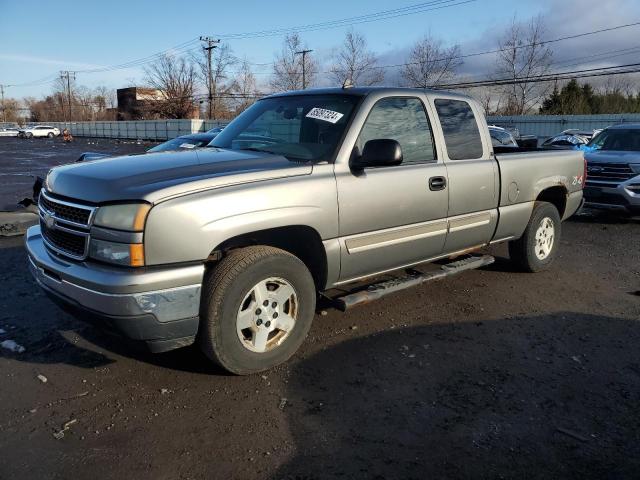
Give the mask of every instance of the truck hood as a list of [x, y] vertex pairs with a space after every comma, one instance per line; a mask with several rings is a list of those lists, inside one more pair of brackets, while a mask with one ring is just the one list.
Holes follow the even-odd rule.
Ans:
[[597, 150], [598, 151], [585, 152], [585, 158], [587, 162], [606, 163], [640, 164], [640, 152], [632, 151], [627, 151]]
[[312, 164], [291, 161], [282, 156], [268, 153], [207, 148], [208, 149], [173, 152], [162, 152], [139, 155], [114, 157], [56, 167], [47, 176], [45, 187], [49, 192], [66, 197], [97, 204], [107, 202], [129, 200], [144, 200], [154, 203], [163, 199], [191, 192], [241, 183], [310, 174], [312, 170]]

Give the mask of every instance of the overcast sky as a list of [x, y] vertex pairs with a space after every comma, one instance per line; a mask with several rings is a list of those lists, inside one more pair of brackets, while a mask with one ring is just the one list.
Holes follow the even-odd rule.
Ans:
[[[285, 0], [275, 1], [214, 2], [202, 0], [172, 2], [165, 0], [136, 2], [116, 0], [108, 2], [67, 1], [53, 8], [48, 0], [30, 0], [28, 10], [23, 3], [12, 0], [0, 0], [0, 84], [16, 85], [5, 90], [10, 97], [39, 96], [49, 93], [53, 86], [46, 82], [56, 77], [60, 70], [78, 70], [77, 83], [91, 87], [102, 85], [115, 88], [144, 83], [142, 66], [91, 73], [82, 71], [129, 62], [177, 46], [176, 52], [198, 50], [197, 37], [201, 35], [219, 36], [227, 34], [297, 26], [346, 18], [415, 5], [417, 0], [390, 2], [383, 0], [351, 2], [332, 0], [309, 2]], [[527, 20], [536, 15], [544, 16], [546, 29], [545, 38], [551, 39], [640, 21], [640, 0], [517, 0], [440, 0], [424, 11], [388, 19], [357, 24], [354, 28], [366, 36], [370, 46], [379, 56], [382, 64], [404, 61], [412, 43], [427, 33], [442, 39], [446, 45], [460, 43], [463, 54], [496, 48], [498, 39], [512, 19]], [[637, 62], [640, 55], [640, 26], [636, 26], [553, 44], [555, 67], [557, 71]], [[268, 64], [281, 47], [283, 35], [258, 38], [235, 39], [229, 42], [235, 54], [257, 64]], [[344, 26], [301, 33], [302, 38], [321, 63], [327, 63], [349, 27]], [[467, 77], [482, 78], [492, 73], [496, 59], [489, 55], [466, 59], [459, 72]], [[266, 80], [271, 69], [269, 65], [253, 65], [258, 80]], [[394, 81], [394, 70], [388, 70], [389, 83]]]

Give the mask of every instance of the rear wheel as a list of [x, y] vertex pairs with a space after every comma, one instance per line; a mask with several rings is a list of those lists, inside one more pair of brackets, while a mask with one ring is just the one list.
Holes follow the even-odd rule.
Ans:
[[557, 209], [553, 204], [546, 202], [536, 202], [533, 209], [529, 222], [522, 237], [509, 243], [509, 252], [511, 260], [522, 270], [530, 272], [536, 272], [546, 269], [554, 260], [560, 239], [561, 229], [561, 220]]
[[29, 132], [28, 131], [25, 135], [25, 137], [29, 139], [33, 137], [33, 133]]
[[200, 347], [209, 358], [230, 372], [241, 375], [253, 373], [268, 369], [286, 361], [296, 352], [306, 337], [314, 315], [316, 292], [312, 276], [302, 261], [290, 253], [276, 248], [264, 246], [253, 246], [232, 251], [212, 270], [207, 274], [203, 287], [200, 328], [198, 334]]

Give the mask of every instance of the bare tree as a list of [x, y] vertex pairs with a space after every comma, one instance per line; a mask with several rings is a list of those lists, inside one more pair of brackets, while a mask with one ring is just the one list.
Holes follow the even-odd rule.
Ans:
[[203, 49], [201, 54], [193, 57], [194, 62], [197, 66], [198, 76], [207, 91], [209, 91], [209, 84], [211, 83], [212, 100], [211, 111], [211, 115], [214, 119], [226, 117], [229, 111], [229, 105], [228, 98], [233, 86], [233, 81], [229, 76], [229, 68], [237, 64], [238, 60], [233, 54], [232, 50], [228, 44], [221, 44], [212, 50], [211, 67], [211, 78], [209, 76], [207, 52]]
[[34, 122], [51, 121], [63, 121], [67, 118], [66, 109], [67, 102], [66, 97], [61, 91], [54, 91], [52, 94], [47, 96], [41, 100], [31, 97], [24, 98], [24, 102], [29, 112], [29, 120]]
[[258, 93], [256, 81], [255, 77], [247, 60], [245, 59], [242, 63], [232, 85], [232, 90], [235, 97], [234, 100], [234, 108], [236, 116], [254, 103]]
[[283, 45], [281, 53], [276, 58], [273, 68], [273, 73], [270, 83], [271, 88], [276, 91], [281, 91], [296, 90], [304, 88], [303, 81], [303, 70], [306, 78], [306, 86], [310, 86], [314, 84], [315, 76], [317, 72], [317, 64], [311, 55], [300, 55], [296, 53], [308, 48], [297, 33], [293, 33], [286, 36]]
[[427, 88], [444, 81], [451, 80], [455, 75], [455, 71], [463, 63], [460, 57], [460, 45], [455, 45], [447, 48], [442, 46], [442, 42], [429, 35], [425, 35], [424, 37], [414, 44], [409, 56], [408, 62], [401, 71], [402, 78], [404, 79], [405, 85], [418, 88]]
[[607, 77], [605, 82], [600, 86], [599, 91], [604, 94], [619, 94], [621, 95], [632, 96], [636, 94], [636, 89], [637, 83], [631, 78], [621, 75], [612, 75], [614, 76]]
[[18, 100], [11, 98], [5, 98], [3, 102], [0, 105], [1, 112], [0, 113], [0, 121], [6, 122], [17, 123], [20, 119], [20, 115], [21, 109]]
[[99, 86], [94, 89], [94, 95], [96, 98], [96, 102], [101, 105], [104, 109], [109, 108], [116, 108], [117, 104], [116, 90], [105, 86]]
[[333, 64], [330, 70], [331, 74], [336, 82], [340, 85], [344, 84], [346, 80], [350, 80], [355, 85], [362, 85], [367, 86], [379, 84], [384, 81], [384, 72], [381, 68], [377, 67], [377, 58], [374, 53], [369, 50], [367, 44], [365, 37], [361, 34], [350, 29], [346, 34], [342, 45], [335, 55]]
[[473, 89], [468, 93], [476, 99], [483, 109], [486, 116], [497, 115], [501, 109], [503, 97], [503, 92], [496, 87], [478, 87]]
[[153, 102], [155, 112], [167, 118], [188, 118], [193, 110], [193, 98], [196, 76], [193, 64], [181, 57], [164, 55], [145, 69], [145, 81], [153, 88], [157, 90], [163, 101]]
[[500, 42], [497, 66], [497, 74], [502, 78], [506, 78], [515, 82], [505, 87], [505, 94], [508, 100], [505, 113], [519, 115], [527, 113], [544, 98], [550, 86], [530, 81], [530, 78], [548, 73], [551, 65], [552, 51], [544, 42], [543, 37], [545, 33], [542, 16], [532, 18], [528, 23], [521, 23], [513, 20]]

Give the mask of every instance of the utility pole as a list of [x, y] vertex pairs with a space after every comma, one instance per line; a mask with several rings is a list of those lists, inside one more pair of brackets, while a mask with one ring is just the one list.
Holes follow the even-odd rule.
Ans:
[[306, 89], [306, 55], [309, 53], [313, 52], [313, 50], [309, 49], [299, 51], [295, 52], [295, 55], [302, 55], [302, 72], [303, 80], [302, 78], [303, 89]]
[[[67, 92], [68, 110], [69, 122], [70, 124], [72, 119], [71, 100], [71, 93], [70, 80], [72, 77], [75, 81], [75, 72], [71, 71], [60, 71], [60, 77], [63, 82], [66, 78]], [[64, 111], [63, 116], [64, 118]]]
[[200, 36], [200, 41], [204, 42], [207, 46], [203, 46], [203, 50], [207, 52], [208, 90], [208, 119], [212, 119], [212, 106], [214, 93], [213, 90], [212, 63], [212, 52], [217, 46], [221, 41], [207, 36]]
[[4, 91], [5, 85], [0, 84], [0, 94], [2, 105], [2, 120], [4, 124], [6, 121], [5, 103], [4, 98]]

